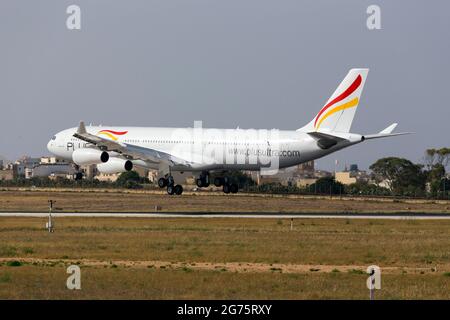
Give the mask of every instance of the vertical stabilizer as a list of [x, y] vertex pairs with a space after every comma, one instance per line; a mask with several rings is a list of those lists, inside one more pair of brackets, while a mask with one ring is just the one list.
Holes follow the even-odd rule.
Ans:
[[369, 69], [351, 69], [343, 80], [313, 120], [304, 127], [298, 130], [301, 131], [310, 132], [314, 131], [323, 132], [350, 132], [352, 122], [361, 96], [365, 81], [367, 77]]

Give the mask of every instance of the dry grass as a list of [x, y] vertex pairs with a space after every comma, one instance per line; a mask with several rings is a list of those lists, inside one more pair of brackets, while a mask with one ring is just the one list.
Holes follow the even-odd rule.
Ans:
[[[45, 218], [0, 218], [0, 269], [0, 298], [95, 298], [194, 298], [198, 299], [219, 298], [275, 299], [332, 298], [367, 298], [368, 292], [365, 286], [366, 275], [362, 271], [366, 265], [377, 264], [382, 268], [382, 289], [376, 296], [382, 298], [417, 298], [421, 299], [450, 298], [450, 254], [449, 221], [401, 220], [351, 220], [295, 219], [293, 231], [289, 231], [290, 220], [227, 219], [63, 218], [56, 218], [56, 233], [50, 234], [43, 229]], [[71, 263], [80, 263], [82, 270], [82, 290], [75, 292], [65, 289], [65, 266]], [[21, 267], [8, 266], [6, 260], [25, 260]]]
[[[277, 273], [235, 273], [223, 271], [209, 271], [203, 272], [184, 270], [108, 268], [82, 268], [81, 290], [70, 291], [65, 288], [66, 275], [64, 267], [49, 267], [23, 266], [0, 268], [0, 299], [116, 299], [281, 299], [368, 299], [368, 291], [365, 285], [367, 275], [344, 273], [281, 274]], [[407, 275], [383, 275], [382, 289], [376, 292], [377, 299], [402, 299], [425, 298], [429, 299], [450, 298], [450, 277], [446, 277], [441, 274], [427, 275]], [[10, 280], [2, 282], [2, 277]]]
[[443, 212], [450, 213], [450, 201], [375, 199], [366, 198], [350, 199], [336, 197], [332, 199], [325, 197], [303, 196], [293, 196], [248, 195], [242, 194], [224, 196], [220, 193], [187, 193], [182, 196], [169, 196], [162, 191], [152, 192], [117, 190], [98, 190], [68, 189], [63, 191], [59, 190], [35, 191], [0, 191], [0, 211], [44, 211], [48, 210], [47, 200], [51, 199], [56, 200], [56, 207], [62, 211], [71, 212], [152, 212], [156, 206], [161, 206], [161, 211], [168, 212], [182, 211], [187, 212], [227, 212], [231, 211], [250, 212], [389, 212]]

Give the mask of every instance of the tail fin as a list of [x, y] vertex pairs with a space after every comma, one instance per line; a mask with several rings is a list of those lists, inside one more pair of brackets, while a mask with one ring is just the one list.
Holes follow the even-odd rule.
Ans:
[[311, 132], [315, 131], [324, 132], [350, 132], [351, 125], [361, 96], [365, 81], [367, 77], [369, 69], [351, 69], [335, 91], [313, 120], [305, 126], [297, 131]]

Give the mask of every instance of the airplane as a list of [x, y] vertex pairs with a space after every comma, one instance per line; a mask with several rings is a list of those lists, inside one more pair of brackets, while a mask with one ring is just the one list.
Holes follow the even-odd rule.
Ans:
[[[58, 132], [48, 143], [47, 147], [50, 152], [58, 157], [73, 161], [77, 170], [74, 178], [78, 180], [84, 177], [78, 166], [95, 164], [101, 173], [119, 173], [129, 171], [136, 167], [158, 170], [158, 186], [165, 189], [169, 195], [182, 195], [183, 187], [175, 182], [171, 172], [193, 172], [197, 175], [196, 183], [199, 188], [206, 188], [212, 183], [223, 190], [225, 194], [238, 192], [238, 186], [227, 174], [234, 170], [261, 171], [262, 174], [272, 174], [281, 168], [289, 167], [320, 158], [339, 150], [368, 140], [408, 134], [410, 132], [392, 133], [398, 123], [394, 123], [378, 133], [365, 135], [350, 132], [352, 122], [360, 100], [369, 69], [363, 68], [356, 68], [350, 70], [338, 87], [317, 114], [308, 124], [296, 130], [232, 129], [204, 129], [197, 124], [192, 128], [138, 127], [86, 126], [82, 120], [78, 126]], [[210, 173], [215, 173], [215, 178], [210, 182]]]

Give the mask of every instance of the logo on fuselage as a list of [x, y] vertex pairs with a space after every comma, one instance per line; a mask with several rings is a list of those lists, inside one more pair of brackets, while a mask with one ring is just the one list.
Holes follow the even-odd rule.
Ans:
[[104, 135], [111, 139], [111, 140], [116, 141], [118, 140], [118, 137], [116, 136], [122, 136], [129, 132], [127, 131], [120, 131], [106, 130], [102, 130], [97, 133], [99, 135]]

